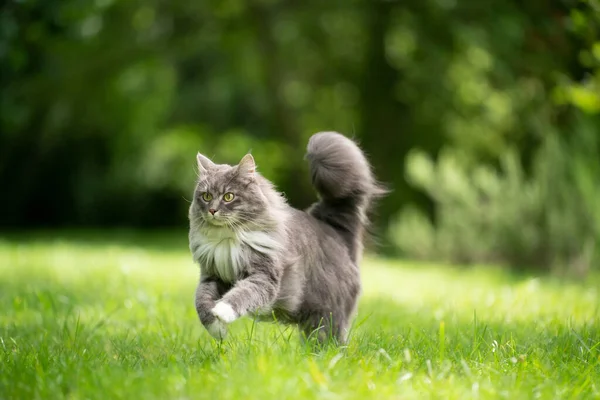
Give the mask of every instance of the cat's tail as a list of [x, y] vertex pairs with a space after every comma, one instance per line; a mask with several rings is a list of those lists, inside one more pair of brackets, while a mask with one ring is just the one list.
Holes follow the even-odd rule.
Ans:
[[336, 229], [346, 239], [354, 261], [358, 259], [362, 250], [362, 244], [363, 236], [369, 223], [369, 213], [373, 200], [386, 194], [387, 190], [375, 181], [370, 164], [366, 157], [356, 143], [343, 135], [335, 132], [321, 132], [313, 135], [309, 140], [306, 157], [309, 162], [312, 183], [319, 195], [320, 201], [312, 206], [308, 213]]

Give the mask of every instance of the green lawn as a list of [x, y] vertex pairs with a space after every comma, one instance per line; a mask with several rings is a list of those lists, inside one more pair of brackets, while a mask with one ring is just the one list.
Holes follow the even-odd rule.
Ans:
[[308, 399], [507, 398], [600, 398], [600, 335], [598, 278], [579, 283], [512, 275], [488, 269], [461, 270], [368, 258], [363, 265], [364, 294], [348, 348], [331, 347], [316, 353], [300, 345], [297, 332], [291, 328], [244, 319], [232, 324], [229, 339], [221, 344], [214, 342], [200, 325], [192, 304], [198, 272], [187, 250], [185, 230], [177, 235], [71, 234], [62, 239], [49, 233], [0, 239], [0, 399], [87, 399], [202, 399]]

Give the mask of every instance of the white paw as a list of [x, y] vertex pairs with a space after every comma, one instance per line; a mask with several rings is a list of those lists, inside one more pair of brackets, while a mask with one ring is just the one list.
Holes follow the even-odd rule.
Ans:
[[210, 335], [214, 338], [218, 340], [223, 340], [226, 338], [227, 334], [227, 328], [225, 323], [218, 319], [216, 319], [213, 323], [209, 324], [206, 328]]
[[233, 309], [228, 303], [224, 302], [218, 302], [215, 306], [211, 311], [214, 316], [219, 320], [226, 323], [230, 323], [237, 319], [237, 315]]

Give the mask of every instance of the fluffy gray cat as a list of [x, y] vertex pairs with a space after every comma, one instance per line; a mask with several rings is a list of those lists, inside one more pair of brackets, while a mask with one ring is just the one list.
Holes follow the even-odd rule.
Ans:
[[360, 149], [353, 141], [336, 132], [320, 132], [309, 139], [306, 157], [310, 164], [312, 182], [321, 199], [305, 212], [291, 207], [269, 181], [257, 172], [254, 158], [249, 153], [235, 166], [216, 164], [201, 154], [197, 155], [199, 177], [189, 212], [189, 245], [195, 261], [200, 264], [200, 280], [196, 293], [196, 309], [202, 323], [213, 337], [223, 340], [227, 333], [227, 324], [247, 314], [263, 319], [274, 319], [280, 322], [297, 324], [305, 337], [315, 337], [322, 341], [330, 336], [345, 344], [361, 288], [359, 264], [363, 248], [363, 238], [368, 222], [367, 213], [373, 200], [385, 193], [373, 177], [369, 163]]

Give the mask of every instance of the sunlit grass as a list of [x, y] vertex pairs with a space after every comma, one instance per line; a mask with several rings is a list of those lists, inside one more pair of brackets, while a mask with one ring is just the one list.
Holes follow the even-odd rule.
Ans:
[[369, 258], [363, 263], [364, 294], [348, 348], [330, 347], [317, 353], [301, 345], [295, 329], [247, 320], [233, 323], [230, 338], [222, 344], [215, 343], [200, 326], [192, 303], [198, 273], [186, 249], [186, 232], [177, 235], [73, 234], [62, 240], [51, 234], [15, 237], [0, 242], [0, 399], [112, 398], [140, 399], [207, 398], [216, 399], [355, 398], [392, 399], [419, 398], [600, 398], [600, 339], [598, 279], [592, 278], [583, 283], [561, 282], [555, 279], [517, 276], [493, 269], [462, 270]]

